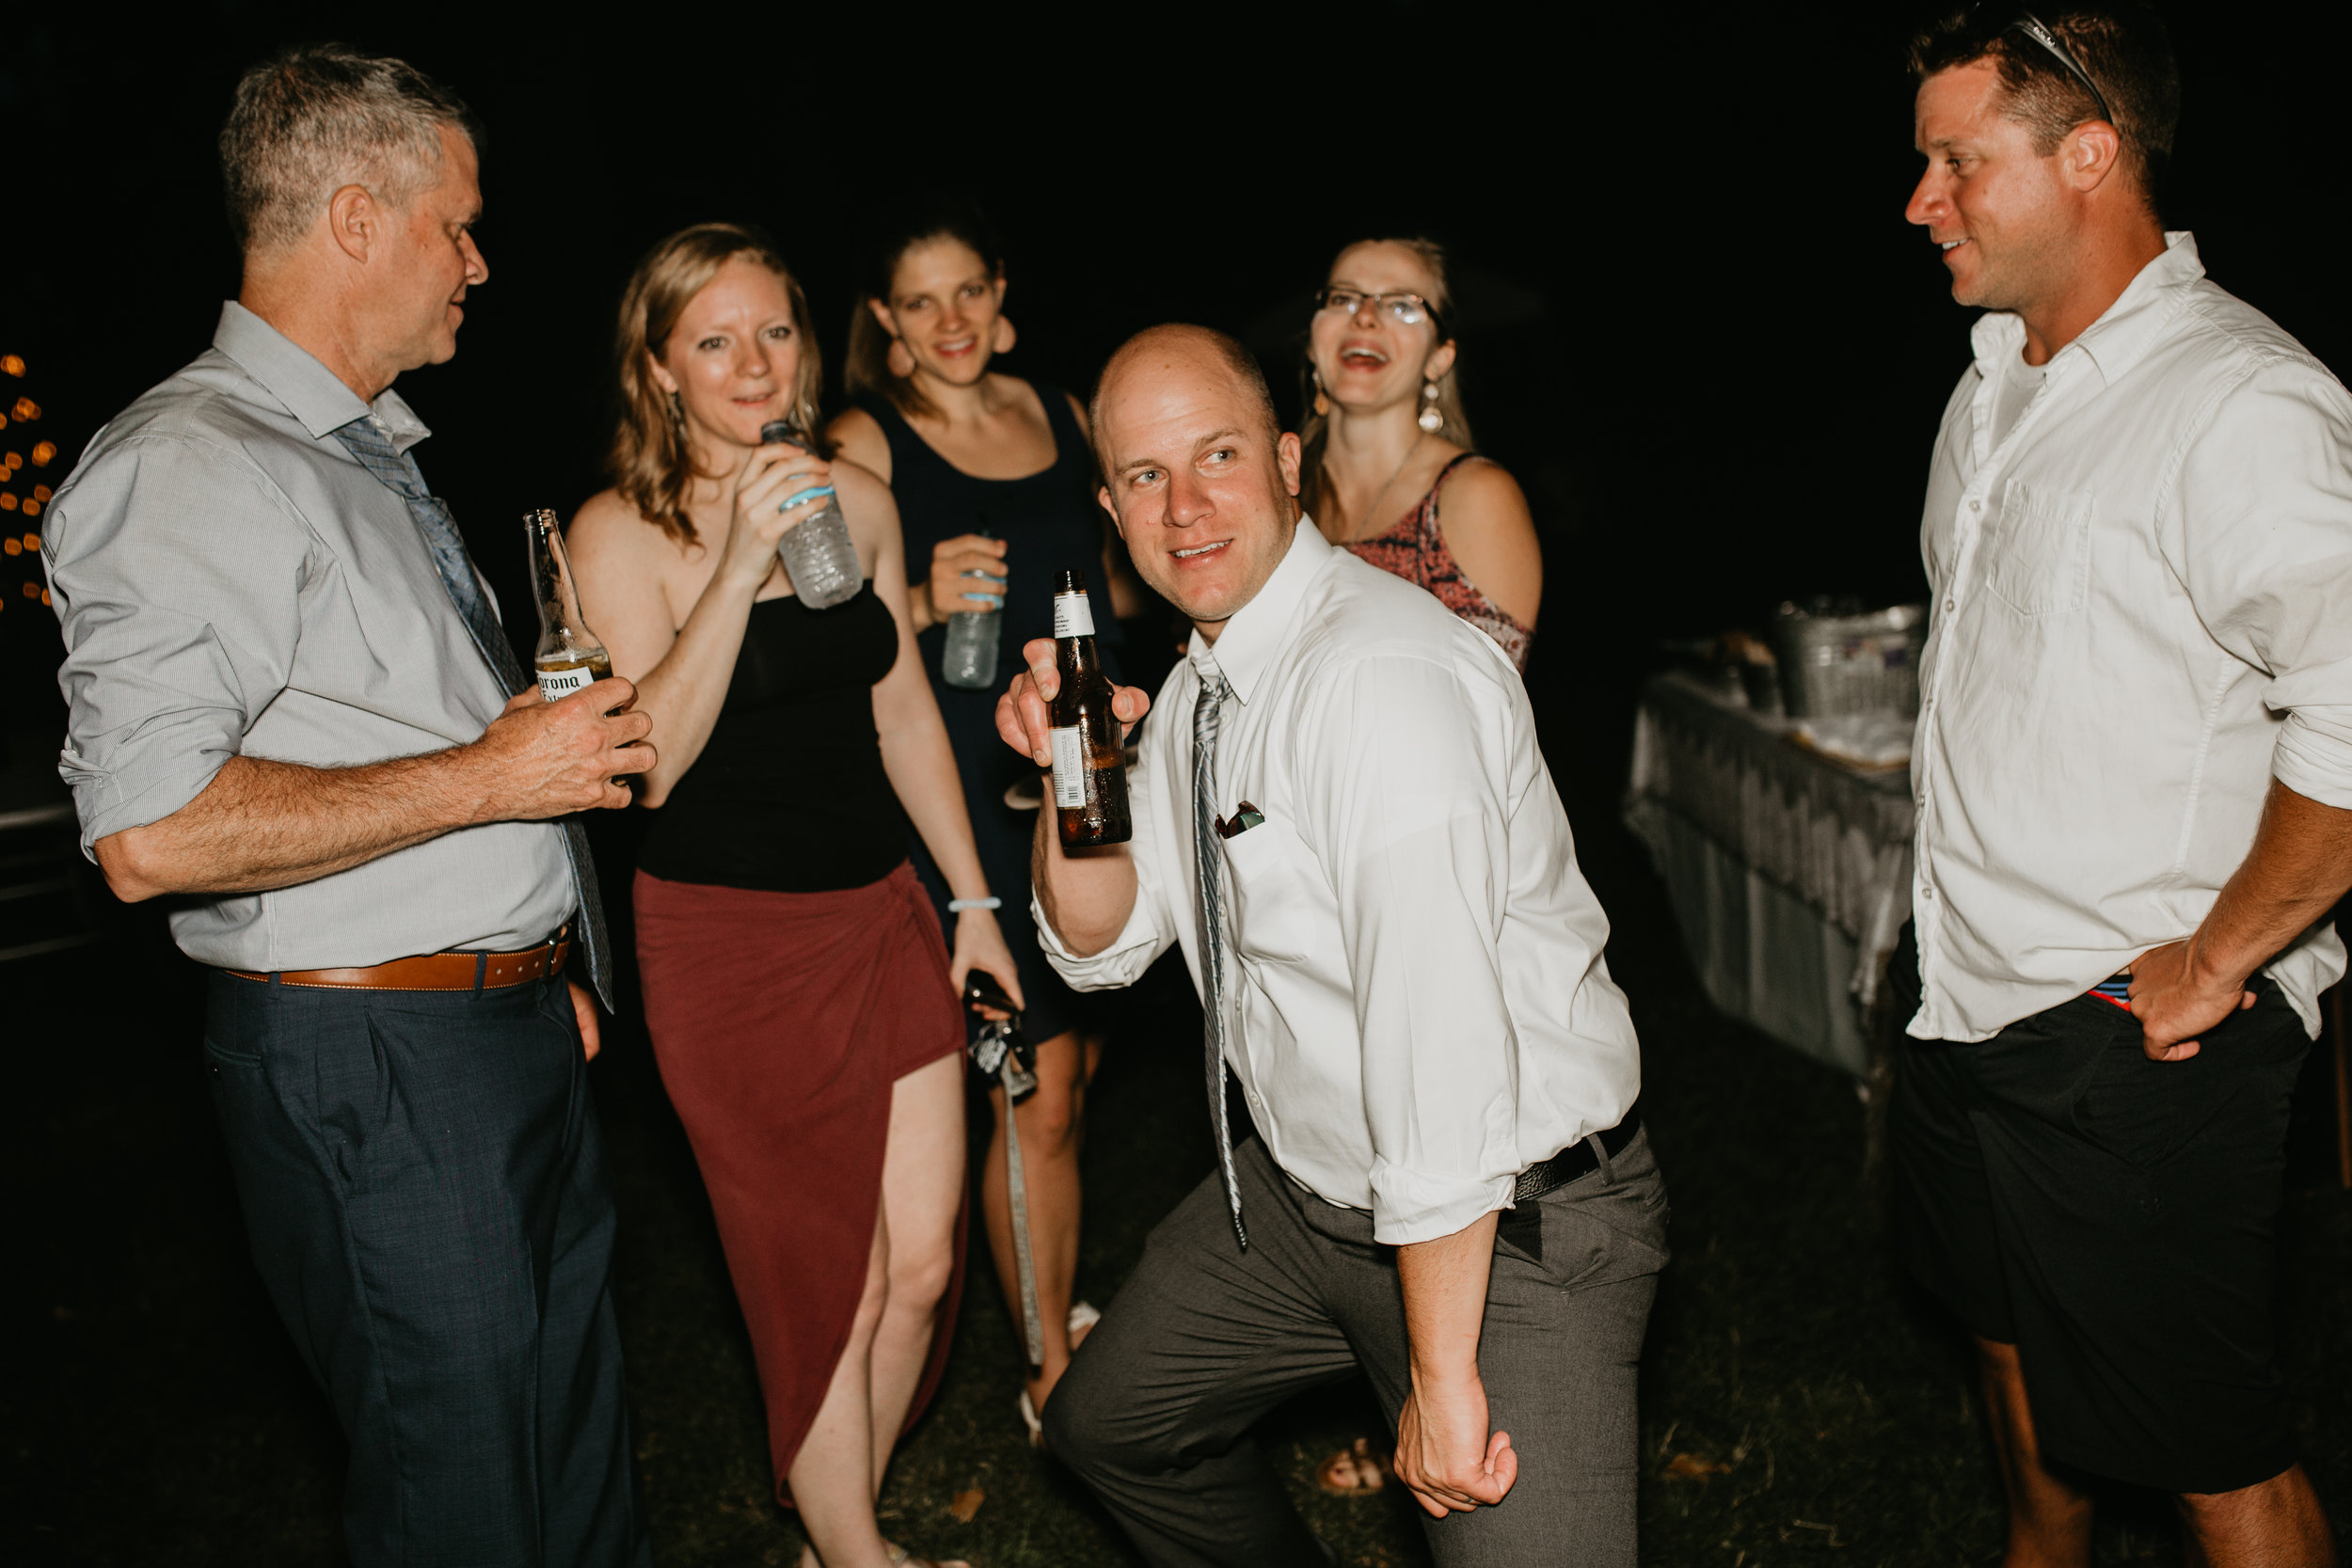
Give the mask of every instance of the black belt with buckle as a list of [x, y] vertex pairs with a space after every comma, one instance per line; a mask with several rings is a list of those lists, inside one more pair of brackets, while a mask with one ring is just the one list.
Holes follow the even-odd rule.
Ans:
[[[1582, 1140], [1527, 1168], [1518, 1177], [1513, 1196], [1514, 1204], [1521, 1204], [1598, 1170], [1601, 1162], [1590, 1139]], [[1599, 1133], [1597, 1140], [1609, 1158], [1615, 1159], [1630, 1143], [1643, 1126], [1638, 1100], [1615, 1127]]]

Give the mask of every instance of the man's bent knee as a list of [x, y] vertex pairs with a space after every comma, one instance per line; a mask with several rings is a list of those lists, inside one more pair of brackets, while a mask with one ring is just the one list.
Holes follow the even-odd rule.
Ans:
[[1105, 1468], [1162, 1467], [1162, 1462], [1131, 1420], [1121, 1420], [1120, 1412], [1129, 1402], [1110, 1376], [1089, 1376], [1090, 1361], [1081, 1353], [1053, 1389], [1041, 1414], [1048, 1448], [1056, 1457], [1080, 1473]]

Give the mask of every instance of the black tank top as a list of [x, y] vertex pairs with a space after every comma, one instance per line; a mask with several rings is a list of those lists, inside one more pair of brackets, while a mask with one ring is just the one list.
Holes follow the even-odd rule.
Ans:
[[[1082, 569], [1094, 610], [1098, 648], [1113, 648], [1120, 640], [1103, 568], [1105, 517], [1095, 497], [1096, 480], [1092, 453], [1060, 388], [1034, 382], [1057, 448], [1054, 464], [1039, 473], [1012, 480], [977, 478], [954, 467], [914, 431], [886, 398], [867, 396], [857, 404], [882, 425], [892, 455], [891, 487], [899, 511], [910, 581], [924, 581], [937, 542], [983, 530], [1007, 543], [1007, 577], [997, 689], [983, 697], [990, 716], [983, 739], [1020, 760], [993, 736], [994, 697], [1020, 668], [1020, 649], [1025, 641], [1053, 636], [1053, 584], [1057, 571]], [[920, 634], [918, 644], [943, 703], [956, 690], [940, 680], [946, 634], [944, 621]]]
[[889, 875], [907, 856], [906, 822], [881, 762], [871, 688], [891, 670], [898, 652], [897, 625], [867, 585], [855, 597], [827, 610], [809, 610], [796, 595], [754, 603], [729, 688], [708, 742], [653, 817], [638, 858], [643, 870], [664, 879], [781, 892], [821, 892], [866, 886]]

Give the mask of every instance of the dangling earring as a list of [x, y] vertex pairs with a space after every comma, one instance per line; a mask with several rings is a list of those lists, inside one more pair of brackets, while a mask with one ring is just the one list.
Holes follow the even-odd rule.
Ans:
[[1425, 404], [1416, 420], [1422, 431], [1429, 434], [1435, 434], [1441, 430], [1444, 424], [1444, 416], [1438, 406], [1438, 388], [1434, 381], [1424, 381], [1422, 395]]
[[1311, 368], [1311, 379], [1314, 388], [1312, 406], [1314, 414], [1318, 417], [1327, 417], [1329, 412], [1329, 401], [1321, 386], [1319, 372]]
[[1016, 341], [1015, 330], [1008, 318], [1000, 314], [996, 319], [992, 337], [992, 354], [998, 355], [1009, 353], [1013, 347]]
[[903, 380], [913, 376], [916, 367], [911, 352], [900, 338], [894, 335], [887, 352], [887, 369], [894, 378]]
[[678, 390], [673, 389], [667, 393], [668, 417], [674, 428], [682, 433], [685, 426], [685, 419], [683, 411], [682, 397]]

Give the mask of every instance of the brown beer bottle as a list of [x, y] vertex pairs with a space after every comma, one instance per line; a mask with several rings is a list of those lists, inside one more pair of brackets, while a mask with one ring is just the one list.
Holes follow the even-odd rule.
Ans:
[[1089, 597], [1080, 572], [1065, 570], [1057, 575], [1054, 605], [1058, 689], [1049, 706], [1052, 768], [1051, 789], [1062, 846], [1073, 848], [1125, 843], [1132, 837], [1122, 728], [1112, 710], [1112, 687], [1100, 666]]

